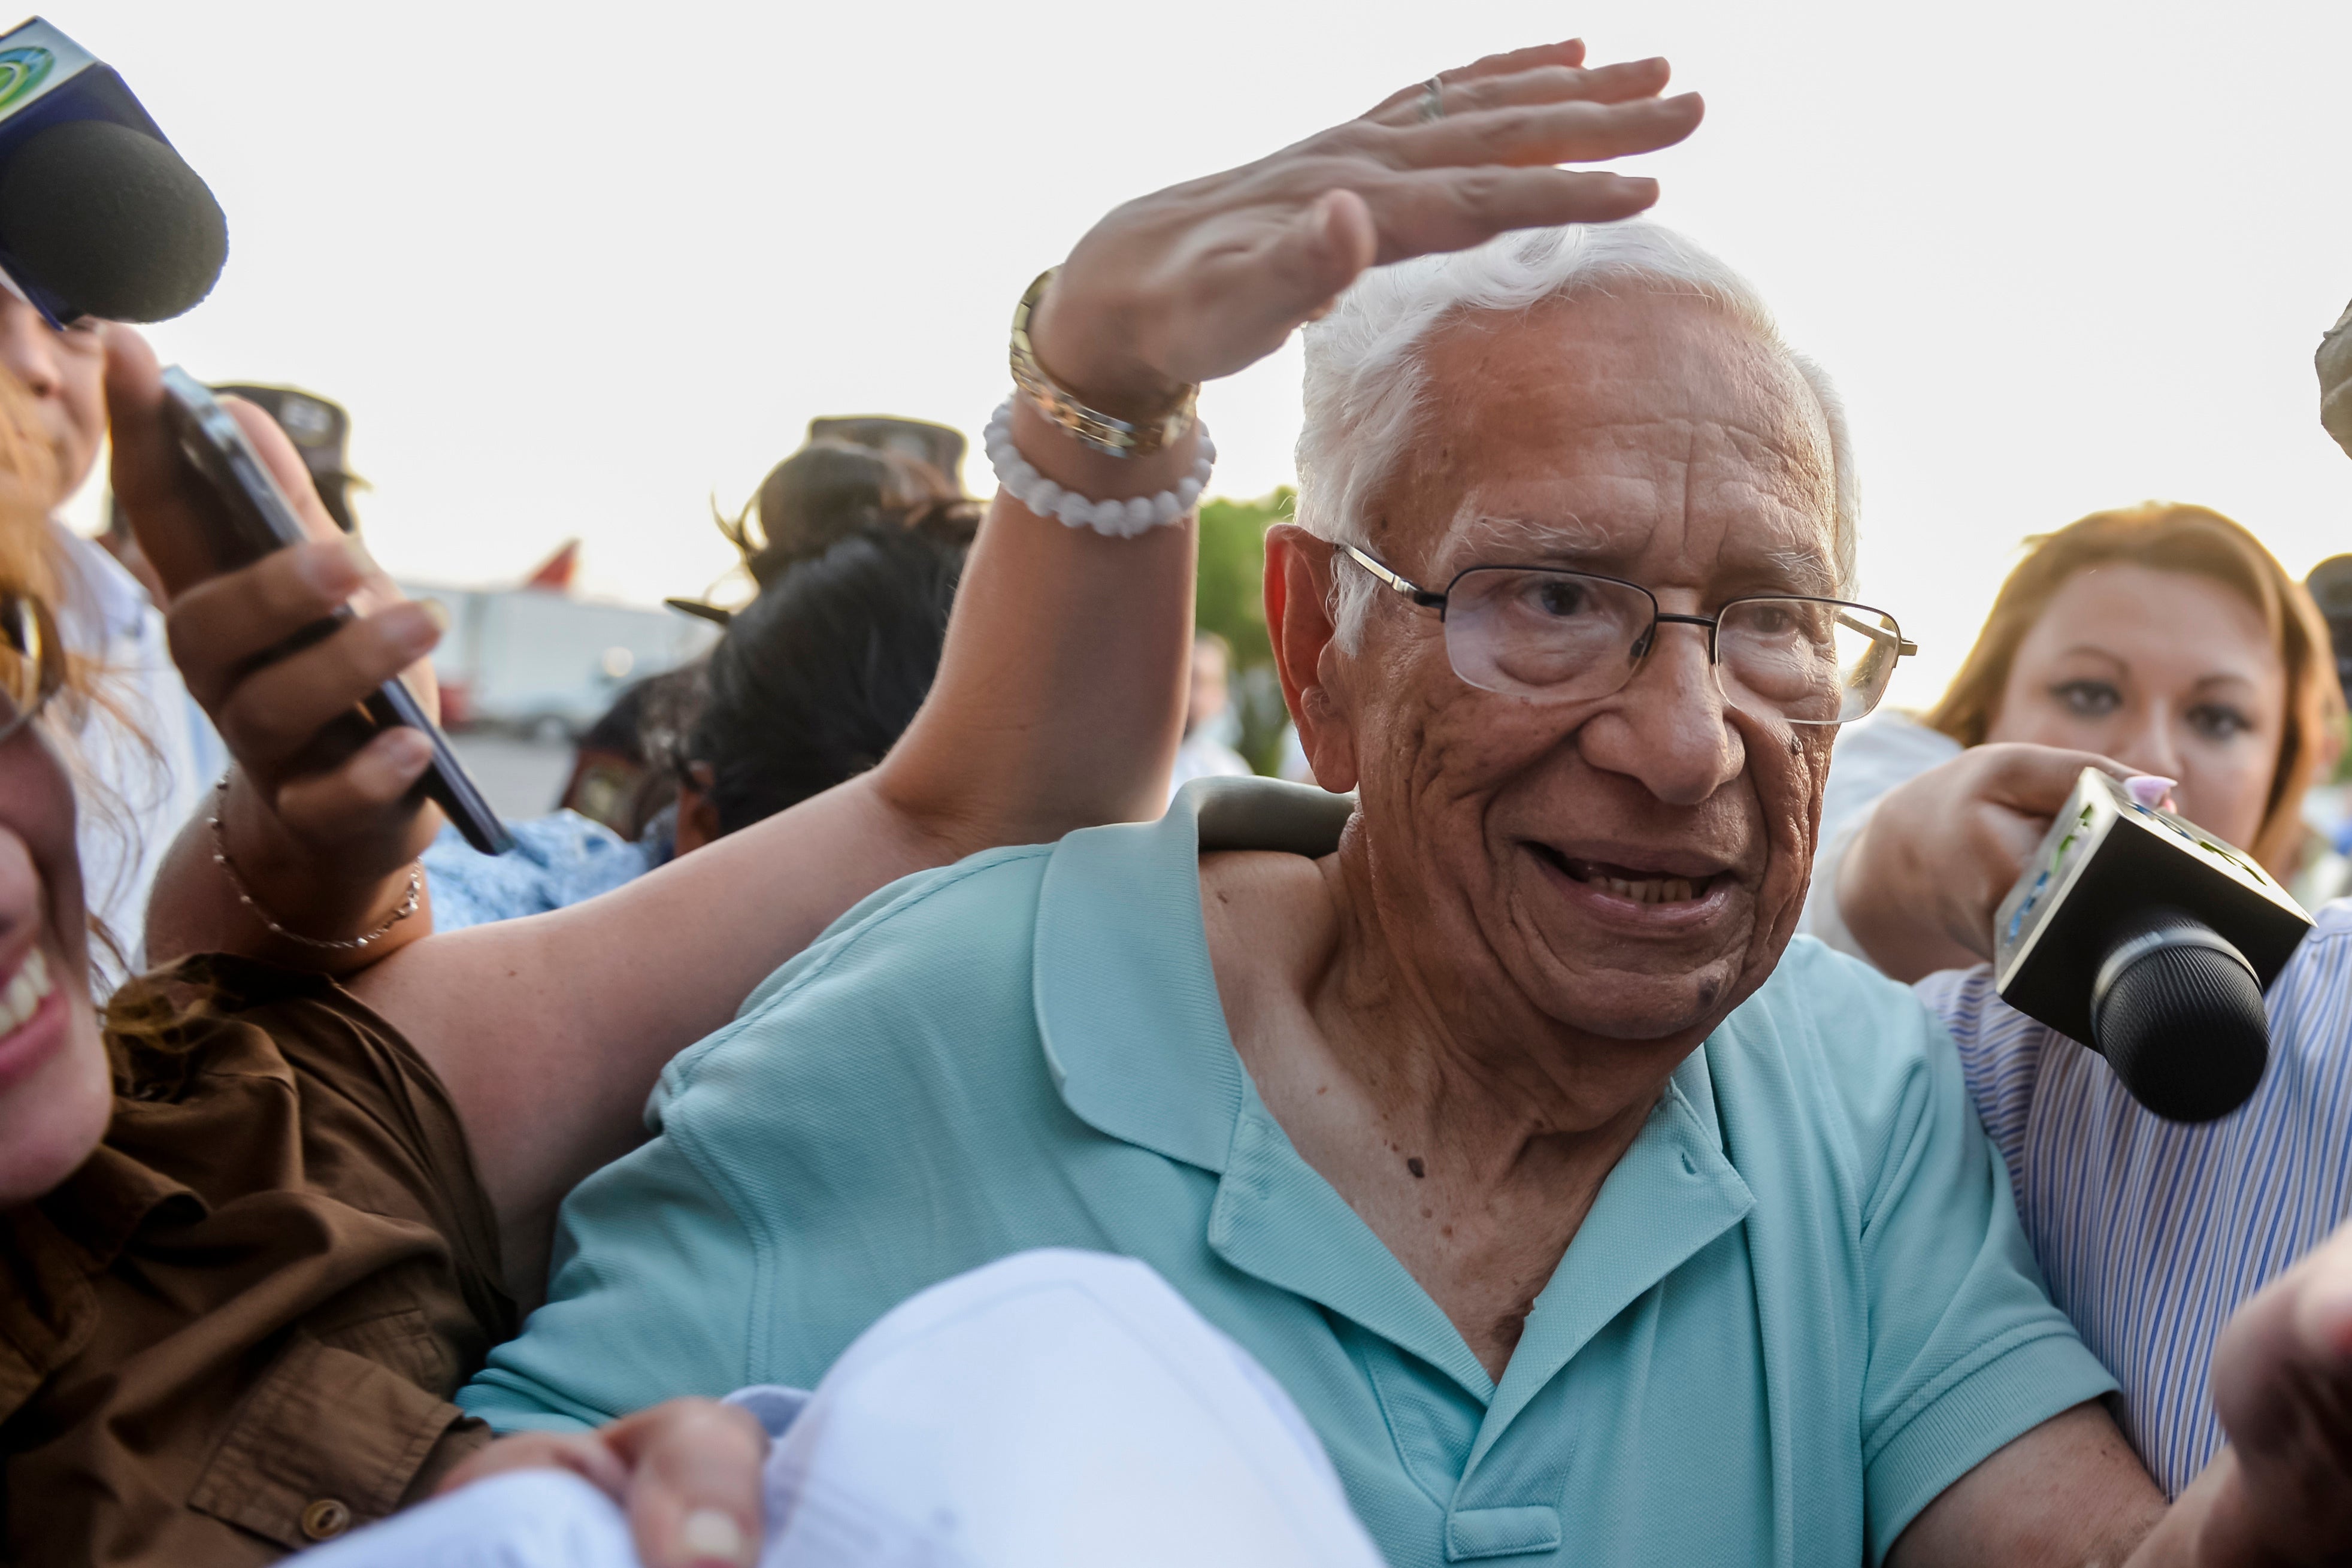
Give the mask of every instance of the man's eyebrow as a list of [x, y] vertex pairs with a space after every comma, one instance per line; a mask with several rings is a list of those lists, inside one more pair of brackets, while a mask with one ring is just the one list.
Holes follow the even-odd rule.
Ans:
[[1837, 587], [1833, 568], [1819, 552], [1797, 547], [1776, 547], [1754, 552], [1750, 558], [1759, 577], [1799, 596], [1830, 597], [1835, 595]]
[[1622, 546], [1607, 531], [1570, 512], [1541, 519], [1481, 513], [1458, 526], [1447, 544], [1453, 549], [1499, 563], [1560, 564], [1574, 566], [1622, 553]]
[[[1548, 565], [1590, 571], [1621, 563], [1626, 552], [1626, 542], [1571, 512], [1541, 519], [1492, 514], [1480, 514], [1457, 526], [1446, 542], [1446, 555], [1461, 557], [1451, 568], [1457, 571], [1473, 564]], [[1837, 587], [1834, 570], [1820, 552], [1795, 546], [1775, 546], [1737, 552], [1727, 563], [1756, 585], [1748, 592], [1778, 590], [1800, 596], [1832, 596]]]

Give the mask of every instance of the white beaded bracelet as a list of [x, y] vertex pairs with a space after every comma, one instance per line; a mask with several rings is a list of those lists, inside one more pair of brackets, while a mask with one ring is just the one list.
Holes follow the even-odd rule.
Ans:
[[1200, 454], [1191, 474], [1173, 489], [1125, 500], [1094, 500], [1072, 491], [1047, 479], [1022, 456], [1012, 437], [1013, 402], [1010, 398], [997, 409], [983, 433], [983, 446], [1001, 486], [1035, 515], [1055, 517], [1069, 527], [1086, 527], [1111, 537], [1132, 537], [1157, 526], [1174, 522], [1192, 510], [1213, 472], [1215, 449], [1205, 426], [1197, 424]]

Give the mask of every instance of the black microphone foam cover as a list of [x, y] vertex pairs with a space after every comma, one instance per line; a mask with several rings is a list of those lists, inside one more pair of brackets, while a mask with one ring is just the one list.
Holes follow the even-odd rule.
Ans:
[[2253, 1093], [2266, 1068], [2269, 1040], [2263, 993], [2250, 964], [2208, 925], [2168, 910], [2132, 923], [2111, 942], [2093, 1003], [2093, 1041], [2134, 1098], [2162, 1118], [2183, 1122], [2210, 1121], [2237, 1109]]
[[78, 310], [102, 318], [134, 322], [155, 322], [181, 314], [208, 295], [227, 257], [226, 216], [204, 182], [169, 144], [122, 124], [99, 120], [76, 120], [51, 126], [26, 139], [0, 174], [0, 240], [33, 282], [60, 296]]

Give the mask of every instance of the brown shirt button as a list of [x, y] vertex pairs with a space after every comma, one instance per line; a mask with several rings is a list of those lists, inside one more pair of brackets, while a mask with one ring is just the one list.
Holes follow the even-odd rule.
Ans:
[[310, 1503], [302, 1514], [300, 1523], [305, 1535], [314, 1541], [326, 1541], [341, 1535], [352, 1526], [352, 1516], [350, 1507], [337, 1499], [320, 1499]]

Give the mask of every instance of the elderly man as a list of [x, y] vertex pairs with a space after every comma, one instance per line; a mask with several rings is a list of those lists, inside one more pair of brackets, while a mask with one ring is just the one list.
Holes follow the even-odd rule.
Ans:
[[2044, 1297], [1948, 1042], [1909, 994], [1810, 942], [1791, 948], [1834, 726], [1872, 707], [1903, 644], [1891, 617], [1839, 599], [1853, 572], [1853, 480], [1837, 404], [1734, 276], [1671, 235], [1641, 226], [1538, 232], [1368, 275], [1310, 334], [1299, 523], [1272, 536], [1266, 596], [1289, 704], [1321, 783], [1361, 794], [1351, 813], [1268, 783], [1194, 784], [1166, 820], [985, 855], [882, 891], [749, 999], [736, 1024], [674, 1062], [654, 1103], [658, 1137], [573, 1194], [551, 1302], [464, 1396], [502, 1427], [578, 1426], [677, 1394], [815, 1381], [863, 1329], [925, 1287], [1026, 1248], [1079, 1247], [1140, 1258], [1274, 1374], [1314, 1426], [1364, 1524], [1393, 1568], [1482, 1559], [1555, 1563], [2271, 1562], [2340, 1552], [2347, 1525], [2340, 1426], [2347, 1352], [2342, 1260], [2250, 1307], [2221, 1397], [2242, 1442], [2170, 1516], [2096, 1402], [2114, 1386]]

